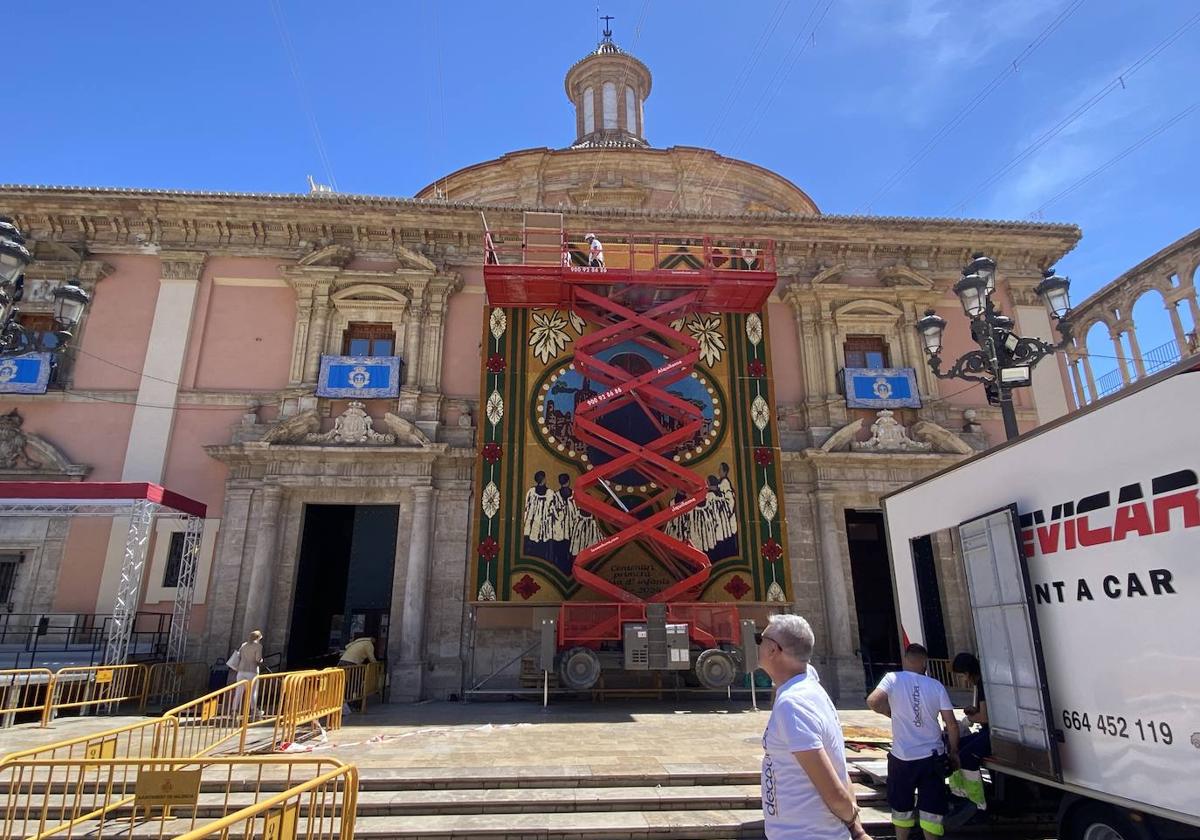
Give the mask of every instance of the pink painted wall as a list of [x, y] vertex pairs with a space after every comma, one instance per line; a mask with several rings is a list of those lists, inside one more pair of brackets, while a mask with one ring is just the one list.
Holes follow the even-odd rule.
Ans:
[[65, 402], [41, 399], [18, 402], [0, 399], [0, 411], [8, 412], [15, 404], [24, 420], [23, 431], [40, 436], [58, 448], [72, 463], [87, 465], [92, 468], [85, 481], [120, 481], [134, 408], [132, 404], [87, 399]]
[[159, 258], [152, 256], [105, 255], [103, 259], [115, 269], [111, 275], [98, 282], [84, 325], [74, 371], [74, 387], [78, 389], [137, 389], [149, 337], [161, 274]]
[[184, 369], [183, 383], [187, 388], [254, 390], [285, 387], [288, 381], [295, 317], [295, 293], [288, 287], [217, 285], [214, 278], [230, 278], [280, 280], [278, 262], [266, 259], [214, 258], [206, 264], [197, 298], [196, 313]]
[[776, 404], [793, 404], [803, 401], [804, 390], [799, 341], [793, 310], [789, 304], [781, 302], [771, 302], [766, 305], [767, 326], [770, 342], [770, 358]]
[[442, 390], [446, 396], [473, 399], [478, 397], [480, 371], [483, 365], [481, 343], [486, 307], [486, 297], [483, 292], [482, 266], [463, 270], [463, 290], [453, 296], [449, 303], [444, 341], [442, 379]]
[[210, 516], [217, 517], [221, 515], [227, 472], [225, 465], [208, 456], [203, 447], [208, 445], [229, 444], [231, 435], [231, 427], [240, 421], [243, 411], [240, 407], [218, 408], [214, 406], [185, 407], [177, 411], [164, 471], [164, 484], [175, 491], [207, 504]]
[[66, 542], [52, 609], [57, 611], [91, 613], [97, 610], [97, 593], [99, 589], [112, 522], [110, 518], [75, 518], [71, 522]]

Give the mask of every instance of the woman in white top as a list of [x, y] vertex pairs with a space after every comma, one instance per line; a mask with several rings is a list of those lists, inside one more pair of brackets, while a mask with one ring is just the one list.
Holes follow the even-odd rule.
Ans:
[[[235, 682], [251, 681], [258, 675], [260, 666], [263, 660], [262, 632], [257, 629], [250, 633], [248, 638], [229, 659], [228, 664], [235, 673]], [[233, 706], [235, 713], [239, 711], [242, 705], [243, 695], [243, 687], [239, 685], [234, 694]], [[256, 704], [256, 697], [251, 697], [252, 706]]]

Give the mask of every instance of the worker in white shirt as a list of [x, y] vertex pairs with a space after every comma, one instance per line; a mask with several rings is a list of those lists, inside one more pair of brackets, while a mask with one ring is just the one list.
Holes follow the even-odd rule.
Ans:
[[[926, 836], [939, 837], [944, 834], [944, 821], [949, 803], [945, 781], [947, 759], [956, 770], [958, 765], [959, 730], [954, 709], [944, 685], [939, 681], [925, 675], [928, 658], [927, 650], [919, 644], [910, 644], [905, 650], [902, 671], [887, 673], [866, 700], [872, 710], [891, 718], [892, 746], [888, 756], [887, 798], [898, 840], [906, 840], [917, 821]], [[939, 718], [945, 725], [949, 746], [947, 754]]]
[[592, 233], [587, 233], [584, 238], [589, 244], [589, 267], [604, 268], [604, 259], [603, 246], [600, 240]]

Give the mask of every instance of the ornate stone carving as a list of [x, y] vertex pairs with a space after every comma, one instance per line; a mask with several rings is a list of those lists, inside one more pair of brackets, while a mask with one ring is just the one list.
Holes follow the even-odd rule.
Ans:
[[389, 412], [383, 418], [384, 423], [392, 434], [388, 436], [393, 438], [396, 443], [402, 445], [406, 444], [427, 447], [432, 445], [431, 439], [415, 424], [404, 418]]
[[[912, 426], [912, 434], [916, 439], [933, 446], [934, 450], [947, 453], [967, 455], [973, 454], [976, 450], [969, 444], [953, 432], [931, 421], [920, 421]], [[967, 427], [965, 431], [973, 434], [978, 432], [980, 427], [971, 420], [967, 420]], [[968, 411], [974, 414], [973, 410], [964, 411], [964, 418]]]
[[857, 451], [899, 452], [926, 452], [932, 450], [932, 444], [913, 440], [908, 435], [905, 429], [894, 417], [892, 411], [884, 409], [877, 412], [877, 419], [871, 426], [871, 438], [866, 441], [852, 441], [851, 448]]
[[74, 464], [57, 448], [39, 436], [25, 433], [22, 429], [23, 419], [15, 408], [8, 413], [0, 416], [0, 476], [14, 478], [22, 477], [43, 479], [49, 477], [79, 480], [88, 473], [89, 467]]
[[198, 281], [207, 255], [199, 252], [182, 251], [178, 252], [164, 251], [159, 254], [161, 265], [161, 279], [168, 281]]
[[352, 401], [342, 415], [335, 419], [333, 428], [327, 433], [307, 433], [304, 438], [304, 443], [328, 443], [338, 445], [393, 445], [396, 437], [392, 434], [382, 434], [373, 430], [373, 419], [367, 414], [363, 402]]
[[336, 245], [317, 246], [309, 253], [299, 259], [296, 264], [306, 267], [314, 266], [344, 268], [354, 257], [354, 252], [349, 246]]
[[310, 435], [319, 431], [320, 427], [319, 415], [315, 409], [308, 409], [281, 421], [272, 426], [262, 437], [263, 442], [271, 444], [278, 444], [295, 443], [303, 441]]

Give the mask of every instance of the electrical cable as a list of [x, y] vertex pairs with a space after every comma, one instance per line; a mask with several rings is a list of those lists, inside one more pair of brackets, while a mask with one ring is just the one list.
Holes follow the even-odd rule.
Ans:
[[338, 190], [332, 167], [306, 86], [300, 73], [294, 49], [286, 24], [283, 11], [277, 0], [269, 0], [271, 8], [286, 55], [288, 63], [300, 100], [302, 109], [307, 117], [320, 160], [334, 192]]
[[1174, 116], [1134, 143], [1127, 147], [1118, 154], [1076, 181], [1043, 203], [1035, 210], [1028, 214], [1028, 218], [1039, 218], [1046, 208], [1069, 195], [1095, 178], [1138, 149], [1165, 132], [1200, 108], [1200, 100]]
[[1072, 0], [1030, 43], [1007, 64], [1005, 68], [972, 97], [953, 117], [939, 128], [912, 157], [887, 179], [865, 204], [859, 206], [856, 212], [872, 213], [873, 205], [904, 179], [913, 169], [931, 153], [938, 144], [957, 128], [997, 89], [1009, 78], [1019, 72], [1019, 65], [1030, 57], [1086, 0]]
[[1191, 28], [1200, 22], [1200, 13], [1197, 13], [1121, 73], [1105, 85], [1051, 128], [1044, 132], [1023, 150], [978, 184], [962, 199], [951, 208], [950, 213], [961, 212], [986, 189], [997, 182], [1019, 165], [1029, 159], [1043, 147], [1117, 89], [1125, 90], [1128, 80], [1178, 40]]

